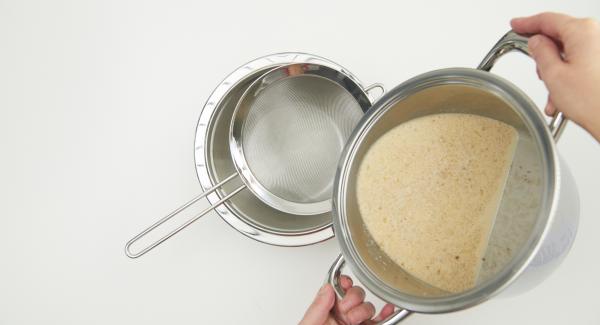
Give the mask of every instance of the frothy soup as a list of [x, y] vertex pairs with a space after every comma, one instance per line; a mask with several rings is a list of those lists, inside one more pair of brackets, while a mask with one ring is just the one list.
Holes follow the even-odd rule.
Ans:
[[519, 134], [513, 127], [496, 120], [476, 115], [451, 113], [424, 116], [403, 123], [387, 132], [370, 147], [359, 167], [357, 182], [357, 199], [361, 216], [374, 241], [393, 261], [414, 276], [436, 287], [451, 292], [460, 292], [473, 287], [476, 283], [513, 157]]

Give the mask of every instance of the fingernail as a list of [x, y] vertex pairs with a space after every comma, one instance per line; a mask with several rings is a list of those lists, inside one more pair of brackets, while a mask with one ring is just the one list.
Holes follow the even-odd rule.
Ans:
[[510, 20], [510, 25], [514, 25], [512, 24], [517, 23], [523, 19], [522, 17], [517, 17]]

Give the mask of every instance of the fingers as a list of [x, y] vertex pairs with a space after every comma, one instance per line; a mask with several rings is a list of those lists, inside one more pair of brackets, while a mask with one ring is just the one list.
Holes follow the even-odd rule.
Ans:
[[351, 325], [357, 325], [369, 320], [374, 316], [375, 312], [375, 308], [372, 303], [368, 302], [364, 302], [351, 309], [347, 312], [346, 317], [347, 322]]
[[357, 286], [354, 286], [347, 290], [344, 298], [339, 302], [338, 307], [339, 312], [345, 314], [351, 309], [359, 305], [364, 302], [365, 296], [365, 292], [362, 288]]
[[335, 317], [348, 324], [365, 324], [369, 325], [382, 320], [390, 316], [394, 311], [394, 306], [390, 304], [385, 305], [378, 316], [372, 320], [376, 311], [372, 303], [364, 301], [366, 295], [364, 290], [361, 287], [353, 286], [353, 282], [350, 277], [343, 275], [340, 278], [340, 284], [346, 293], [343, 299], [337, 302], [337, 306], [335, 308]]
[[565, 30], [564, 28], [568, 22], [575, 19], [575, 18], [563, 14], [547, 12], [528, 17], [516, 18], [511, 21], [511, 26], [516, 33], [523, 34], [543, 34], [558, 40], [563, 40]]
[[536, 63], [538, 72], [541, 79], [547, 82], [551, 79], [556, 79], [556, 73], [566, 64], [562, 59], [559, 48], [555, 42], [549, 38], [543, 35], [535, 35], [529, 39], [528, 45], [532, 56]]
[[394, 311], [395, 310], [395, 306], [391, 304], [386, 304], [381, 310], [378, 316], [373, 319], [374, 322], [379, 322], [385, 319], [391, 315]]
[[346, 291], [348, 290], [353, 286], [353, 282], [352, 280], [349, 276], [343, 275], [340, 278], [340, 282], [341, 286], [345, 292]]
[[329, 316], [330, 311], [334, 305], [335, 301], [335, 296], [333, 288], [329, 284], [325, 284], [319, 291], [317, 295], [312, 303], [307, 310], [302, 320], [299, 324], [300, 325], [324, 324]]
[[373, 319], [364, 321], [363, 325], [375, 325], [382, 321], [388, 317], [394, 312], [395, 308], [395, 306], [391, 304], [386, 304], [381, 310], [379, 314], [374, 318]]
[[551, 117], [554, 116], [557, 110], [550, 98], [548, 98], [548, 100], [547, 104], [545, 108], [545, 114]]

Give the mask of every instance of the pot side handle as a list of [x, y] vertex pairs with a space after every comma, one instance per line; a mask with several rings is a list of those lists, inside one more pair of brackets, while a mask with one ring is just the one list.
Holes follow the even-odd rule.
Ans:
[[[519, 51], [531, 57], [528, 47], [528, 37], [520, 35], [511, 30], [502, 37], [494, 46], [481, 62], [477, 68], [478, 69], [486, 71], [490, 71], [497, 60], [506, 53], [514, 51]], [[566, 124], [567, 120], [563, 113], [557, 111], [548, 126], [552, 136], [557, 141], [559, 139]]]
[[[327, 278], [325, 282], [331, 284], [335, 291], [338, 299], [342, 299], [345, 295], [345, 293], [341, 286], [339, 279], [341, 275], [341, 270], [345, 263], [344, 257], [341, 253], [333, 263], [327, 275]], [[411, 314], [411, 312], [405, 309], [400, 308], [391, 315], [381, 322], [377, 323], [377, 325], [392, 325], [397, 324]]]

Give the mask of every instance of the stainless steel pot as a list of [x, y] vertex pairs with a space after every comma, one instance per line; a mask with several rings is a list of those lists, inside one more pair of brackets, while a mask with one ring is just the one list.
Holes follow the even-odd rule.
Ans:
[[[560, 113], [548, 125], [537, 107], [522, 91], [506, 80], [489, 72], [496, 59], [509, 51], [517, 50], [528, 54], [527, 39], [510, 31], [496, 44], [477, 69], [457, 68], [438, 70], [419, 75], [394, 88], [382, 97], [363, 118], [348, 141], [339, 164], [334, 187], [333, 207], [334, 217], [334, 230], [342, 252], [329, 271], [328, 280], [340, 296], [344, 295], [337, 280], [345, 260], [359, 281], [377, 296], [401, 308], [382, 324], [394, 324], [413, 312], [440, 313], [463, 309], [480, 303], [502, 291], [515, 281], [530, 266], [547, 264], [556, 266], [568, 250], [573, 240], [578, 216], [578, 199], [573, 180], [564, 163], [559, 161], [555, 144], [566, 122]], [[519, 132], [519, 140], [506, 188], [496, 220], [480, 278], [476, 286], [465, 292], [454, 294], [430, 286], [415, 278], [390, 260], [377, 246], [366, 229], [358, 210], [355, 188], [357, 169], [368, 148], [384, 133], [401, 123], [423, 115], [451, 112], [476, 114], [493, 118], [514, 126]], [[555, 256], [540, 257], [546, 247], [552, 247], [559, 250]], [[558, 237], [562, 244], [555, 244]]]

